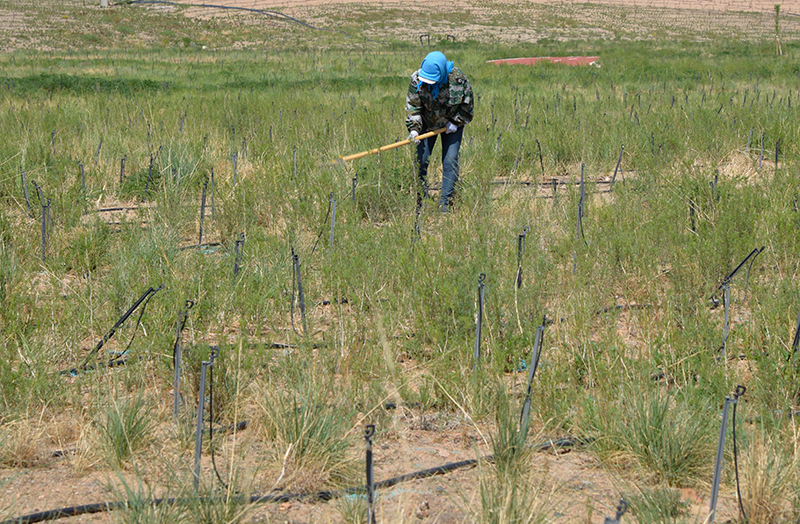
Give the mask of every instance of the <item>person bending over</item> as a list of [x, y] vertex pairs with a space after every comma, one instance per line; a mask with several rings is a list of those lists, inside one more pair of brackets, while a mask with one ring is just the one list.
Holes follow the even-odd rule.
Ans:
[[[442, 135], [442, 166], [443, 170], [439, 206], [441, 212], [449, 212], [459, 174], [459, 150], [462, 139], [464, 126], [472, 120], [474, 109], [474, 99], [472, 89], [467, 78], [461, 70], [448, 61], [442, 52], [435, 51], [428, 54], [422, 62], [419, 70], [412, 74], [406, 100], [406, 125], [409, 132], [408, 140], [415, 140], [421, 134], [445, 127], [446, 131]], [[427, 173], [430, 156], [438, 135], [417, 141], [416, 159], [415, 163], [421, 187], [417, 194], [417, 205], [421, 205], [423, 196], [427, 194]]]

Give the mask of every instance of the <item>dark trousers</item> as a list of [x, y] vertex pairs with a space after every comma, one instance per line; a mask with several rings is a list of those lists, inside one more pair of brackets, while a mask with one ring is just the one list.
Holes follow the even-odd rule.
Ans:
[[[427, 174], [430, 156], [438, 136], [442, 137], [442, 160], [443, 172], [439, 204], [444, 209], [451, 205], [459, 173], [459, 151], [463, 134], [463, 126], [453, 133], [437, 135], [418, 142], [417, 147], [416, 163], [418, 167], [418, 173], [421, 190], [427, 196]], [[418, 204], [420, 202], [422, 194], [418, 192]]]

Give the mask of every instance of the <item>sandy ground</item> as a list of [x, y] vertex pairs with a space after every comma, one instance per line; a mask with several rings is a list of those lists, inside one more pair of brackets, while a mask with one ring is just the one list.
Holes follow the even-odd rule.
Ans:
[[[473, 0], [431, 0], [423, 3], [418, 0], [411, 2], [401, 2], [394, 0], [379, 2], [372, 0], [174, 0], [179, 3], [201, 5], [219, 5], [252, 9], [288, 9], [321, 8], [343, 4], [352, 5], [378, 6], [386, 8], [417, 6], [416, 7], [453, 9], [464, 8], [484, 8], [491, 5]], [[740, 12], [775, 13], [775, 2], [771, 0], [594, 0], [590, 3], [596, 5], [647, 8], [656, 8], [724, 12], [729, 11]], [[552, 2], [545, 0], [531, 0], [522, 2], [515, 0], [495, 0], [495, 4], [515, 6], [523, 10], [527, 4], [546, 4], [554, 7], [587, 4], [584, 0], [559, 0]], [[800, 14], [800, 0], [781, 1], [781, 12]]]
[[[758, 12], [773, 13], [775, 2], [771, 0], [594, 0], [590, 4], [612, 6], [661, 8], [691, 10]], [[340, 4], [357, 4], [389, 8], [401, 6], [408, 7], [410, 2], [389, 1], [379, 2], [372, 0], [175, 0], [180, 3], [206, 5], [219, 5], [241, 7], [253, 9], [297, 8], [334, 6]], [[471, 0], [432, 0], [424, 2], [426, 8], [440, 7], [450, 9], [477, 7], [484, 7], [488, 4]], [[587, 4], [582, 0], [559, 0], [555, 2], [544, 0], [531, 0], [527, 3], [514, 0], [495, 0], [497, 4], [508, 4], [522, 8], [528, 3], [548, 4], [552, 6], [580, 4]], [[781, 9], [783, 13], [800, 13], [800, 0], [795, 0], [781, 1]], [[410, 5], [423, 6], [419, 0], [414, 0]]]
[[[536, 453], [531, 461], [531, 471], [542, 480], [539, 496], [550, 522], [599, 524], [612, 515], [626, 483], [625, 473], [611, 473], [600, 465], [590, 452], [566, 449]], [[82, 472], [74, 467], [71, 458], [60, 458], [34, 469], [0, 469], [0, 506], [8, 517], [74, 505], [119, 500], [119, 476], [100, 467]], [[453, 524], [470, 520], [469, 508], [479, 506], [477, 485], [481, 471], [478, 467], [468, 467], [448, 474], [404, 483], [378, 493], [377, 506], [381, 523], [419, 522]], [[441, 428], [419, 429], [404, 429], [401, 436], [391, 436], [375, 442], [376, 481], [405, 473], [468, 459], [487, 454], [488, 450], [470, 425], [445, 431]], [[342, 508], [348, 501], [336, 500], [328, 502], [292, 502], [255, 506], [245, 522], [331, 523], [343, 521]], [[685, 488], [681, 493], [692, 514], [702, 521], [708, 508], [708, 494]], [[735, 496], [724, 491], [718, 507], [718, 520], [724, 522], [735, 514]], [[120, 516], [118, 512], [82, 516], [70, 519], [74, 523], [97, 522], [115, 522]], [[213, 476], [210, 461], [205, 457], [201, 474], [207, 479]], [[124, 473], [124, 477], [135, 486], [131, 473]], [[633, 523], [631, 515], [625, 519]], [[485, 472], [490, 466], [480, 468]], [[469, 446], [465, 447], [464, 436]]]

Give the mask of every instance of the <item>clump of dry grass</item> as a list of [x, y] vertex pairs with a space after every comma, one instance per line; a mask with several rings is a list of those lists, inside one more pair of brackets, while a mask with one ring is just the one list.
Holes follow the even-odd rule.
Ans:
[[757, 433], [752, 439], [746, 452], [742, 457], [741, 483], [742, 499], [748, 522], [752, 524], [773, 524], [792, 520], [791, 509], [787, 503], [797, 480], [799, 462], [797, 456], [784, 450], [768, 435]]
[[33, 421], [29, 419], [20, 419], [6, 424], [0, 428], [0, 465], [11, 467], [18, 467], [25, 468], [38, 465], [47, 455], [45, 444], [46, 440], [44, 427], [41, 421]]
[[331, 390], [320, 384], [305, 383], [295, 392], [282, 392], [263, 389], [259, 401], [260, 415], [257, 420], [258, 430], [271, 450], [272, 459], [279, 465], [281, 473], [274, 483], [293, 490], [314, 491], [325, 487], [346, 485], [352, 480], [356, 464], [350, 452], [351, 440], [349, 436], [352, 425], [350, 413], [342, 406], [346, 404]]

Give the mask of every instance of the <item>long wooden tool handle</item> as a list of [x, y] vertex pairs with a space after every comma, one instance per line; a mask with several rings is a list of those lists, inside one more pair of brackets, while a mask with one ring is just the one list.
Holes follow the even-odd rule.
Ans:
[[341, 157], [341, 160], [346, 162], [393, 149], [409, 144], [413, 142], [432, 137], [440, 134], [446, 131], [446, 128], [441, 128], [417, 136], [415, 140], [408, 140], [410, 139], [403, 140], [377, 148]]

